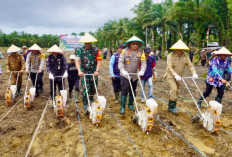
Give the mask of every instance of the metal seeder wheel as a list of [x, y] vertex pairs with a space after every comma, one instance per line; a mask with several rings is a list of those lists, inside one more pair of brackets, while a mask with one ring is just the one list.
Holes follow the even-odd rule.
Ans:
[[[92, 124], [98, 126], [100, 125], [103, 115], [103, 112], [106, 104], [106, 100], [104, 96], [100, 96], [99, 97], [97, 88], [95, 78], [96, 77], [92, 74], [84, 74], [84, 84], [86, 91], [87, 98], [88, 104], [87, 111], [85, 112], [89, 113], [89, 116], [92, 121]], [[92, 77], [94, 83], [94, 87], [96, 92], [97, 102], [91, 102], [89, 96], [90, 98], [90, 96], [87, 89], [86, 80], [86, 76], [88, 76]]]
[[148, 135], [151, 131], [154, 125], [154, 114], [150, 107], [148, 106], [147, 105], [140, 110], [138, 110], [138, 106], [137, 101], [136, 101], [134, 92], [132, 88], [131, 80], [130, 75], [136, 75], [138, 78], [140, 83], [141, 89], [143, 93], [145, 100], [146, 104], [147, 102], [147, 101], [145, 93], [143, 87], [141, 83], [140, 76], [136, 73], [129, 73], [128, 78], [130, 86], [132, 93], [136, 108], [135, 115], [131, 117], [131, 118], [134, 123], [138, 123], [142, 130], [143, 131]]
[[[195, 81], [192, 77], [184, 77], [186, 78], [182, 78], [182, 80], [187, 89], [191, 96], [200, 114], [201, 115], [198, 115], [201, 120], [202, 120], [203, 126], [206, 130], [213, 133], [216, 132], [220, 131], [219, 126], [221, 126], [220, 114], [216, 109], [209, 105], [205, 98], [204, 97], [198, 86]], [[191, 79], [196, 87], [199, 93], [200, 93], [202, 98], [203, 98], [205, 103], [206, 103], [207, 107], [205, 111], [201, 111], [201, 110], [198, 106], [196, 101], [193, 96], [193, 95], [187, 85], [184, 79]]]

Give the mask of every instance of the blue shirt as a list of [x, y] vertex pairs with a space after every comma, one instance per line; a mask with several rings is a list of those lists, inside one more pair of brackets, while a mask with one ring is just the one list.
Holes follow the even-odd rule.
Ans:
[[115, 61], [115, 55], [113, 55], [110, 59], [109, 69], [111, 77], [120, 77], [120, 75], [115, 75], [113, 69], [113, 68]]

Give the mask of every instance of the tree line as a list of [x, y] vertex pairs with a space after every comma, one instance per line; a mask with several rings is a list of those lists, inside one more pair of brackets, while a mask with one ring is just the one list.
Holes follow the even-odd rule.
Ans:
[[[131, 19], [126, 17], [116, 20], [110, 20], [94, 32], [90, 32], [99, 40], [96, 44], [100, 49], [105, 47], [112, 48], [116, 48], [118, 44], [123, 43], [132, 36], [135, 35], [142, 39], [149, 46], [154, 49], [160, 49], [162, 53], [179, 39], [183, 39], [189, 46], [193, 46], [198, 48], [207, 47], [206, 33], [209, 31], [209, 42], [216, 41], [222, 46], [226, 46], [227, 48], [232, 49], [232, 42], [231, 44], [232, 36], [232, 23], [231, 19], [232, 9], [232, 0], [181, 0], [177, 1], [169, 0], [165, 0], [161, 3], [155, 3], [151, 0], [142, 0], [139, 4], [128, 10], [133, 12], [135, 16]], [[35, 43], [45, 48], [51, 47], [54, 44], [59, 44], [59, 36], [57, 35], [46, 34], [42, 35], [25, 33], [26, 32], [14, 32], [7, 34], [0, 30], [0, 47], [7, 47], [14, 43], [18, 46], [24, 46], [22, 45], [30, 46]], [[83, 31], [78, 35], [84, 35]], [[77, 35], [77, 33], [72, 33], [72, 35]]]
[[181, 0], [177, 1], [169, 0], [165, 0], [161, 3], [155, 3], [151, 0], [142, 0], [139, 4], [134, 6], [131, 10], [134, 13], [135, 17], [131, 19], [127, 18], [122, 18], [118, 20], [111, 20], [107, 22], [95, 32], [96, 39], [99, 39], [98, 46], [101, 47], [108, 47], [112, 48], [117, 47], [118, 44], [124, 42], [133, 35], [140, 37], [146, 44], [155, 49], [160, 48], [162, 53], [179, 39], [183, 39], [189, 46], [193, 46], [199, 48], [206, 47], [207, 42], [206, 37], [207, 31], [209, 31], [209, 42], [217, 41], [222, 46], [226, 46], [227, 48], [232, 49], [231, 39], [232, 31], [232, 23], [231, 19], [232, 7], [232, 0]]
[[26, 46], [28, 47], [36, 43], [40, 46], [44, 48], [46, 48], [50, 47], [55, 44], [59, 45], [59, 36], [57, 35], [45, 34], [41, 35], [35, 34], [31, 34], [23, 32], [19, 32], [15, 31], [9, 34], [7, 34], [0, 30], [0, 47], [8, 47], [12, 44], [14, 44], [21, 47], [25, 45]]

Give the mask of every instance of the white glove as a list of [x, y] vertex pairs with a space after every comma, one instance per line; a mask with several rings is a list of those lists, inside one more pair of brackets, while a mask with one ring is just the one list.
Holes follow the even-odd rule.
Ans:
[[182, 79], [179, 75], [175, 75], [176, 82], [177, 81], [181, 81]]
[[54, 77], [50, 72], [49, 75], [49, 79], [54, 79]]
[[127, 71], [122, 71], [122, 74], [126, 76], [129, 75]]
[[198, 77], [198, 76], [195, 72], [192, 77], [193, 79], [197, 79]]
[[62, 77], [63, 78], [67, 78], [68, 76], [68, 74], [66, 70]]
[[139, 76], [143, 76], [144, 75], [144, 71], [139, 71], [138, 74]]

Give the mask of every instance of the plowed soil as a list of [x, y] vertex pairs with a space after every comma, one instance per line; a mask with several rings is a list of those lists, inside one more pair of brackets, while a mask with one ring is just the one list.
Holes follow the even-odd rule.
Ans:
[[[98, 89], [99, 95], [105, 96], [107, 100], [107, 104], [101, 124], [98, 126], [93, 125], [88, 116], [85, 115], [82, 107], [82, 103], [78, 103], [81, 124], [79, 123], [75, 106], [73, 101], [69, 100], [65, 109], [63, 119], [58, 119], [53, 109], [50, 109], [50, 103], [47, 109], [39, 130], [34, 142], [29, 156], [34, 157], [62, 157], [85, 156], [80, 130], [80, 125], [82, 128], [86, 155], [92, 157], [127, 157], [142, 156], [146, 157], [161, 156], [201, 156], [201, 155], [159, 122], [155, 120], [153, 130], [147, 135], [141, 131], [141, 127], [131, 122], [131, 117], [134, 113], [126, 107], [126, 115], [119, 115], [120, 104], [114, 104], [113, 88], [107, 83], [111, 83], [108, 67], [109, 61], [104, 59], [101, 68]], [[218, 133], [214, 134], [208, 132], [203, 128], [201, 124], [192, 124], [190, 120], [190, 115], [196, 115], [197, 109], [182, 82], [179, 94], [178, 107], [188, 112], [189, 114], [180, 110], [178, 115], [174, 115], [167, 111], [167, 104], [158, 100], [156, 100], [159, 105], [157, 116], [163, 121], [170, 126], [205, 155], [208, 156], [232, 156], [232, 136], [222, 131]], [[48, 76], [46, 73], [44, 77], [44, 93], [35, 99], [31, 109], [28, 112], [23, 106], [22, 95], [18, 96], [15, 102], [18, 102], [17, 106], [9, 113], [7, 117], [0, 122], [0, 157], [21, 157], [25, 155], [43, 110], [49, 98], [49, 83]], [[163, 77], [166, 67], [165, 61], [161, 61], [157, 63], [158, 80], [154, 84], [154, 96], [162, 99], [167, 102], [168, 100], [169, 87], [166, 81]], [[232, 132], [232, 98], [231, 91], [226, 90], [222, 104], [226, 112], [221, 114], [222, 128], [228, 131]], [[4, 72], [0, 77], [1, 84], [0, 97], [0, 117], [4, 116], [11, 106], [6, 106], [4, 98], [9, 75]], [[205, 86], [203, 74], [207, 72], [207, 67], [196, 66], [196, 70], [200, 77], [197, 82], [201, 90], [204, 91]], [[197, 99], [200, 95], [195, 90], [193, 83], [186, 81]], [[138, 83], [137, 96], [138, 103], [141, 107], [140, 100], [139, 85]], [[216, 94], [216, 90], [214, 89], [209, 100], [213, 100]], [[26, 81], [24, 75], [22, 92], [24, 92]], [[190, 72], [186, 69], [185, 76], [191, 76]]]

